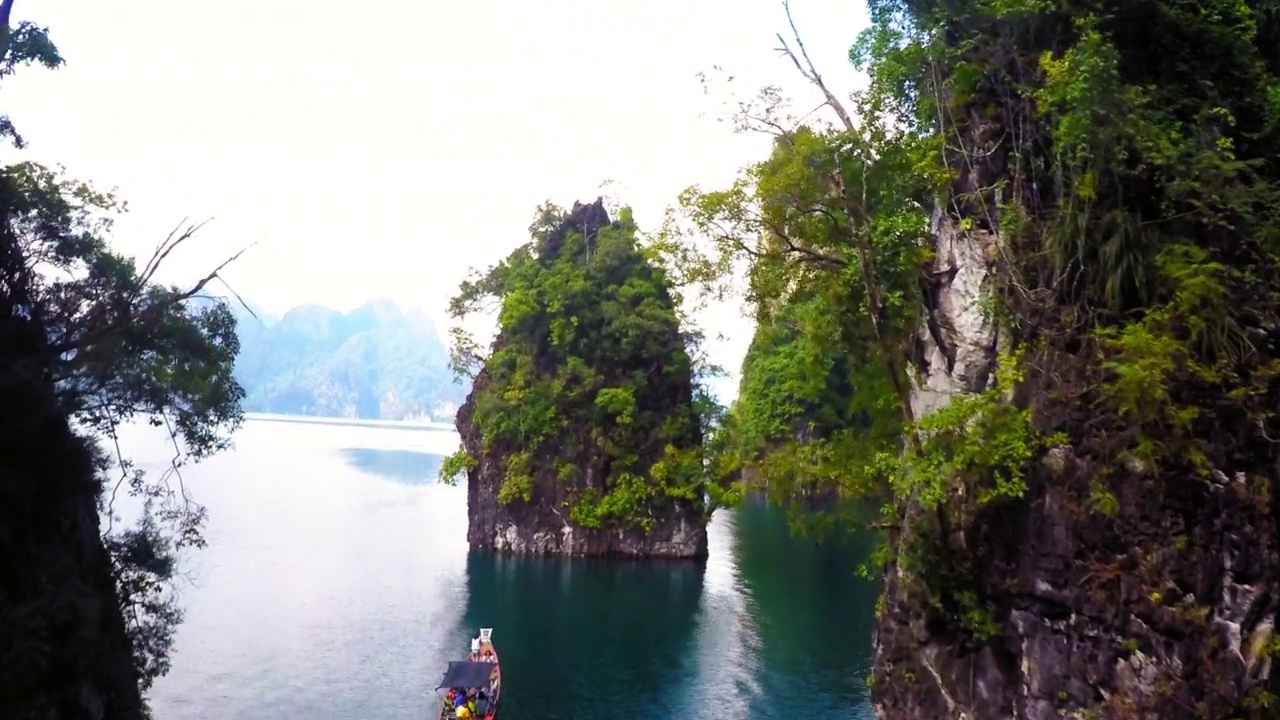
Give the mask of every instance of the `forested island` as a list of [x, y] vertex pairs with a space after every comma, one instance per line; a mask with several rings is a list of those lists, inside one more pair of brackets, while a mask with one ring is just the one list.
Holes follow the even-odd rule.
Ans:
[[[882, 583], [870, 684], [876, 714], [888, 720], [1101, 718], [1263, 720], [1280, 709], [1276, 616], [1280, 605], [1280, 11], [1273, 0], [977, 0], [963, 3], [869, 0], [871, 26], [851, 42], [850, 59], [870, 81], [857, 91], [829, 87], [795, 31], [777, 41], [826, 113], [794, 117], [776, 88], [738, 106], [735, 127], [772, 136], [772, 148], [728, 187], [687, 189], [655, 232], [643, 234], [627, 209], [610, 218], [600, 203], [539, 210], [527, 245], [462, 285], [450, 312], [463, 319], [485, 299], [499, 299], [498, 336], [487, 349], [458, 334], [452, 364], [475, 381], [456, 422], [464, 442], [444, 473], [467, 481], [473, 546], [512, 552], [702, 557], [709, 512], [761, 487], [781, 502], [836, 496], [859, 508], [854, 519], [883, 538], [868, 572]], [[0, 173], [0, 553], [0, 706], [22, 718], [141, 718], [148, 684], [163, 671], [180, 610], [167, 593], [175, 548], [201, 545], [202, 510], [155, 478], [111, 464], [115, 426], [137, 416], [169, 428], [191, 460], [222, 450], [240, 421], [250, 377], [264, 406], [359, 415], [433, 412], [381, 380], [352, 381], [346, 362], [398, 349], [436, 358], [436, 349], [400, 347], [392, 334], [313, 307], [294, 318], [325, 351], [301, 364], [246, 350], [280, 324], [239, 324], [226, 302], [196, 303], [209, 280], [178, 289], [153, 282], [156, 263], [191, 234], [177, 233], [144, 265], [112, 253], [106, 240], [114, 198], [42, 166], [21, 162]], [[705, 394], [694, 296], [722, 294], [741, 279], [756, 328], [736, 402], [720, 409]], [[10, 29], [4, 2], [3, 71], [62, 62], [44, 30], [28, 23]], [[108, 486], [155, 498], [151, 519], [135, 530], [112, 529]], [[300, 394], [292, 377], [327, 378]], [[0, 131], [22, 143], [6, 117]]]
[[499, 332], [486, 356], [460, 332], [454, 364], [475, 383], [456, 420], [463, 447], [447, 460], [441, 474], [447, 478], [466, 477], [469, 502], [469, 540], [473, 547], [534, 554], [700, 557], [707, 552], [706, 522], [709, 516], [702, 467], [706, 396], [695, 384], [695, 369], [664, 272], [640, 251], [630, 210], [624, 207], [613, 222], [600, 201], [566, 210], [545, 205], [530, 230], [533, 240], [483, 275], [464, 284], [451, 306], [451, 314], [462, 319], [491, 297], [500, 301]]

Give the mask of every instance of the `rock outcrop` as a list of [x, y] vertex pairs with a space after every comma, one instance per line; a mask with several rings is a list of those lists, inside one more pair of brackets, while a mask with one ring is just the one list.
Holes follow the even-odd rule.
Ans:
[[1233, 717], [1276, 680], [1271, 647], [1278, 604], [1274, 589], [1276, 554], [1274, 497], [1260, 494], [1241, 477], [1231, 478], [1217, 471], [1213, 483], [1174, 494], [1151, 493], [1154, 482], [1132, 478], [1122, 525], [1109, 527], [1061, 486], [1088, 470], [1065, 448], [1048, 457], [1035, 496], [1014, 515], [988, 525], [971, 539], [989, 550], [981, 564], [983, 588], [1003, 631], [992, 641], [973, 647], [933, 626], [894, 574], [888, 585], [885, 610], [876, 633], [877, 712], [884, 718], [1012, 718], [1031, 720], [1126, 718], [1153, 720]]
[[[1191, 439], [1206, 450], [1193, 461], [1169, 461], [1159, 468], [1114, 449], [1133, 443], [1138, 430], [1098, 399], [1104, 344], [1078, 339], [1063, 341], [1072, 328], [1043, 342], [1018, 393], [1042, 420], [1067, 429], [1068, 441], [1045, 452], [1026, 475], [1026, 495], [968, 516], [945, 537], [931, 539], [949, 560], [962, 559], [971, 603], [990, 613], [989, 635], [977, 638], [960, 628], [966, 608], [952, 599], [938, 608], [918, 592], [919, 565], [889, 563], [875, 636], [873, 705], [885, 720], [1177, 720], [1275, 717], [1280, 707], [1280, 674], [1275, 626], [1280, 604], [1280, 459], [1274, 427], [1277, 390], [1273, 379], [1249, 386], [1250, 377], [1266, 377], [1280, 347], [1274, 299], [1280, 289], [1274, 264], [1247, 235], [1228, 240], [1188, 223], [1165, 235], [1206, 248], [1212, 261], [1241, 271], [1232, 287], [1232, 318], [1251, 339], [1249, 351], [1216, 366], [1228, 369], [1209, 381], [1185, 371], [1167, 380], [1170, 402], [1196, 410]], [[987, 311], [1006, 249], [988, 221], [956, 201], [934, 219], [935, 256], [925, 324], [919, 334], [913, 404], [918, 417], [934, 411], [955, 395], [988, 388], [1002, 334]], [[973, 198], [1005, 184], [1014, 173], [1001, 116], [985, 113], [962, 124], [962, 142], [981, 162], [965, 163], [952, 188], [952, 198]], [[1167, 58], [1136, 57], [1151, 38], [1118, 20], [1115, 37], [1122, 58], [1131, 52], [1135, 84], [1169, 83], [1179, 72], [1163, 66]], [[1255, 410], [1244, 410], [1249, 391], [1263, 398]], [[1079, 267], [1080, 278], [1099, 272], [1096, 262]]]
[[[706, 511], [700, 483], [691, 475], [677, 480], [678, 469], [701, 445], [700, 425], [693, 409], [694, 390], [689, 359], [665, 278], [638, 253], [629, 216], [612, 223], [600, 200], [588, 205], [575, 204], [571, 212], [534, 231], [535, 243], [506, 262], [508, 270], [524, 279], [494, 291], [504, 302], [503, 322], [490, 353], [455, 421], [467, 460], [469, 539], [471, 547], [522, 554], [683, 558], [706, 556]], [[512, 308], [533, 299], [519, 319]]]
[[74, 434], [57, 404], [45, 371], [44, 331], [28, 307], [15, 297], [20, 273], [4, 261], [22, 257], [16, 253], [0, 258], [0, 717], [17, 720], [135, 720], [144, 717], [131, 645], [122, 616], [110, 558], [100, 537], [97, 500], [100, 489], [88, 444]]
[[[1030, 474], [1028, 495], [1023, 501], [977, 517], [954, 545], [970, 551], [979, 592], [1001, 630], [988, 642], [971, 643], [940, 622], [936, 610], [922, 607], [899, 567], [891, 567], [885, 581], [884, 609], [875, 632], [875, 711], [886, 719], [1048, 720], [1225, 718], [1276, 683], [1274, 629], [1280, 598], [1278, 591], [1280, 497], [1274, 484], [1241, 471], [1213, 469], [1210, 481], [1155, 475], [1134, 460], [1111, 474], [1119, 514], [1110, 518], [1087, 503], [1087, 488], [1100, 469], [1065, 446], [1052, 449]], [[954, 394], [984, 389], [996, 359], [997, 329], [983, 316], [981, 300], [991, 279], [982, 244], [995, 241], [989, 234], [961, 234], [942, 219], [934, 228], [939, 250], [935, 274], [949, 278], [934, 294], [932, 327], [921, 330], [921, 374], [914, 393], [917, 413], [930, 413]]]

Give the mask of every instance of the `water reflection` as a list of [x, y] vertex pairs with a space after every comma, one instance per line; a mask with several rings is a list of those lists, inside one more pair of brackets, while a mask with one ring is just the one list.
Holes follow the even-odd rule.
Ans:
[[[791, 533], [784, 513], [757, 500], [748, 500], [735, 511], [737, 568], [742, 590], [749, 597], [758, 643], [755, 667], [759, 692], [749, 714], [752, 718], [791, 718], [801, 710], [805, 716], [824, 717], [846, 716], [851, 707], [866, 708], [869, 651], [877, 592], [875, 585], [857, 575], [856, 568], [870, 554], [875, 538], [835, 526], [819, 537], [798, 536]], [[856, 717], [872, 717], [868, 708]]]
[[436, 482], [444, 456], [439, 454], [416, 451], [393, 449], [381, 449], [365, 447], [348, 447], [338, 450], [347, 463], [358, 470], [400, 483], [411, 485], [422, 485]]
[[876, 587], [856, 575], [856, 567], [869, 553], [874, 539], [833, 528], [820, 538], [792, 535], [784, 511], [751, 500], [735, 510], [719, 512], [708, 534], [712, 553], [706, 563], [618, 562], [507, 557], [472, 551], [467, 558], [467, 607], [452, 642], [458, 656], [465, 653], [468, 635], [483, 626], [492, 627], [505, 672], [504, 713], [535, 720], [643, 717], [654, 720], [713, 717], [725, 720], [765, 720], [801, 717], [872, 718], [866, 684]]
[[[735, 511], [721, 510], [716, 513], [708, 530], [709, 557], [697, 625], [696, 646], [696, 672], [679, 692], [682, 699], [683, 717], [713, 716], [719, 720], [751, 720], [751, 706], [761, 694], [755, 678], [757, 671], [758, 637], [748, 595], [743, 590], [736, 567], [738, 534]], [[708, 713], [708, 708], [714, 708], [714, 714]]]
[[482, 626], [495, 628], [494, 641], [504, 664], [505, 689], [502, 707], [514, 717], [573, 720], [675, 717], [676, 692], [696, 671], [692, 645], [703, 586], [703, 562], [608, 562], [598, 560], [519, 558], [472, 551], [467, 560], [468, 601], [462, 625], [457, 631], [457, 646], [465, 653], [467, 634]]
[[[406, 433], [378, 428], [335, 428], [320, 424], [254, 422], [237, 437], [237, 449], [192, 469], [185, 480], [211, 509], [209, 547], [196, 557], [198, 583], [182, 595], [188, 618], [179, 631], [172, 672], [152, 692], [157, 716], [166, 720], [330, 718], [334, 720], [406, 720], [428, 718], [436, 700], [433, 690], [448, 662], [466, 654], [468, 635], [480, 626], [493, 626], [508, 683], [503, 716], [524, 720], [641, 718], [645, 720], [828, 718], [872, 718], [863, 685], [870, 649], [875, 590], [852, 573], [869, 549], [870, 539], [829, 537], [822, 543], [790, 536], [783, 511], [753, 503], [718, 513], [709, 530], [710, 556], [705, 563], [621, 563], [502, 557], [467, 551], [467, 489], [433, 483], [441, 457], [457, 445], [446, 433]], [[159, 436], [144, 461], [161, 468], [168, 458], [167, 438]]]

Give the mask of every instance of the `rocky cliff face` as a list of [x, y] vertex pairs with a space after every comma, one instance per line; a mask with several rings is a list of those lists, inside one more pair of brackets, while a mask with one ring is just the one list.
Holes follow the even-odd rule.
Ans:
[[[1018, 504], [979, 517], [950, 542], [974, 560], [976, 581], [1001, 630], [990, 642], [973, 643], [959, 637], [910, 591], [905, 571], [893, 566], [886, 579], [884, 608], [875, 633], [875, 708], [880, 717], [898, 720], [944, 718], [1038, 720], [1124, 718], [1159, 719], [1232, 717], [1250, 694], [1276, 684], [1273, 637], [1277, 610], [1278, 502], [1274, 486], [1234, 467], [1214, 468], [1209, 483], [1154, 475], [1134, 461], [1113, 476], [1120, 514], [1110, 519], [1089, 505], [1082, 490], [1101, 469], [1065, 446], [1051, 450], [1032, 472], [1028, 497]], [[980, 302], [989, 271], [982, 245], [995, 240], [988, 235], [962, 235], [942, 221], [937, 227], [939, 274], [949, 277], [934, 297], [934, 329], [921, 331], [923, 370], [914, 393], [917, 413], [933, 411], [955, 393], [983, 389], [995, 358], [997, 329], [983, 316]]]
[[[1237, 718], [1275, 717], [1280, 688], [1275, 621], [1280, 605], [1280, 502], [1277, 447], [1264, 416], [1239, 412], [1221, 386], [1201, 386], [1190, 380], [1170, 381], [1172, 395], [1199, 410], [1196, 438], [1208, 446], [1203, 467], [1174, 463], [1156, 471], [1140, 460], [1100, 449], [1107, 439], [1128, 431], [1112, 418], [1102, 418], [1087, 399], [1099, 377], [1087, 344], [1049, 341], [1019, 393], [1042, 413], [1065, 419], [1074, 436], [1070, 443], [1049, 449], [1029, 470], [1025, 497], [978, 512], [937, 542], [947, 548], [947, 557], [964, 561], [972, 595], [994, 621], [989, 638], [976, 638], [959, 630], [956, 619], [967, 611], [954, 601], [931, 607], [916, 590], [917, 569], [896, 561], [888, 567], [874, 641], [874, 709], [888, 720], [1056, 720]], [[935, 410], [957, 394], [987, 388], [1002, 333], [985, 309], [995, 288], [1000, 238], [986, 226], [963, 232], [952, 212], [935, 217], [933, 229], [936, 251], [927, 301], [928, 317], [918, 336], [913, 407], [919, 417]], [[1249, 308], [1238, 316], [1262, 357], [1274, 357], [1277, 339], [1271, 298], [1277, 286], [1274, 265], [1242, 241], [1231, 249], [1214, 250], [1214, 259], [1231, 267], [1252, 268], [1253, 289], [1231, 288]], [[967, 125], [964, 143], [984, 157], [957, 180], [953, 197], [970, 197], [1008, 177], [997, 122]], [[1274, 408], [1275, 387], [1261, 389]]]
[[[701, 430], [691, 410], [694, 389], [673, 302], [660, 276], [637, 255], [632, 240], [613, 234], [603, 241], [601, 233], [630, 231], [610, 220], [600, 201], [587, 205], [576, 204], [570, 213], [536, 238], [536, 258], [523, 265], [526, 283], [506, 296], [541, 298], [522, 320], [504, 321], [485, 366], [455, 420], [470, 467], [467, 472], [469, 540], [472, 547], [520, 554], [685, 558], [706, 556], [706, 516], [700, 485], [680, 485], [657, 468], [680, 464], [663, 453], [693, 451], [701, 444]], [[540, 412], [534, 429], [515, 433], [498, 429], [519, 425], [525, 413]], [[503, 406], [504, 397], [526, 398]]]
[[55, 403], [51, 386], [42, 378], [38, 354], [43, 332], [6, 296], [0, 299], [0, 457], [0, 717], [24, 720], [132, 720], [144, 717], [131, 647], [123, 621], [109, 557], [100, 538], [96, 500], [99, 488], [87, 446], [73, 433]]
[[[545, 466], [533, 477], [533, 493], [530, 501], [503, 505], [497, 497], [505, 477], [504, 458], [481, 452], [478, 431], [471, 423], [473, 403], [469, 400], [458, 413], [457, 422], [465, 446], [480, 459], [468, 476], [468, 541], [472, 547], [514, 554], [675, 558], [704, 557], [707, 552], [706, 522], [699, 505], [692, 502], [672, 502], [668, 513], [649, 530], [624, 524], [588, 530], [570, 520], [568, 507], [575, 495], [575, 489], [561, 481], [553, 467]], [[588, 486], [601, 484], [605, 476], [608, 460], [604, 453], [598, 452], [581, 457], [582, 482]], [[483, 387], [488, 377], [477, 376], [476, 384]]]

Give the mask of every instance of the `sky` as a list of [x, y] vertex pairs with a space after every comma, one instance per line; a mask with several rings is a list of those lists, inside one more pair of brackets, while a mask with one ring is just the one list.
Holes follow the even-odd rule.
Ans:
[[[25, 158], [65, 165], [70, 175], [116, 191], [130, 205], [112, 237], [116, 247], [145, 261], [159, 240], [183, 220], [210, 221], [167, 265], [164, 280], [191, 282], [243, 247], [253, 246], [223, 274], [237, 293], [275, 313], [310, 302], [347, 311], [379, 296], [422, 308], [446, 329], [445, 304], [471, 267], [485, 268], [525, 242], [535, 208], [547, 199], [565, 207], [609, 193], [632, 207], [642, 229], [655, 227], [680, 190], [692, 184], [713, 187], [728, 184], [740, 168], [768, 153], [768, 137], [736, 135], [723, 119], [730, 92], [749, 96], [763, 85], [777, 85], [805, 111], [822, 99], [776, 49], [775, 33], [789, 31], [780, 0], [471, 0], [454, 4], [397, 0], [260, 0], [236, 4], [163, 0], [17, 0], [13, 18], [47, 25], [67, 64], [56, 71], [27, 68], [5, 82], [5, 108], [29, 144]], [[846, 55], [867, 17], [863, 4], [792, 0], [791, 10], [811, 56], [834, 92], [844, 96], [859, 80]], [[753, 331], [738, 301], [703, 312], [698, 323], [727, 337], [712, 346], [712, 359], [735, 372]], [[736, 79], [706, 92], [696, 76], [717, 66]], [[732, 375], [718, 389], [737, 385]]]

